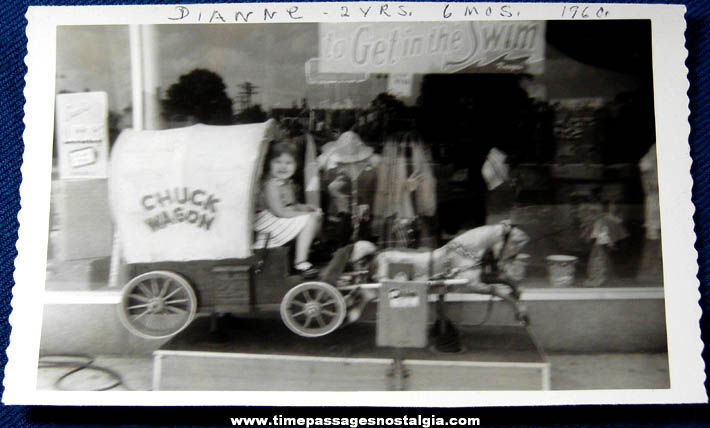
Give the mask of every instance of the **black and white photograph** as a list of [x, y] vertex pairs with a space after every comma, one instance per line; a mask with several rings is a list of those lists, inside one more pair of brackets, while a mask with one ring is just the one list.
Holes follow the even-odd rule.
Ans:
[[[20, 222], [21, 241], [17, 277], [32, 270], [35, 315], [27, 346], [37, 355], [25, 363], [11, 362], [34, 370], [14, 399], [75, 403], [133, 403], [131, 394], [160, 402], [160, 391], [187, 392], [204, 404], [224, 403], [231, 397], [249, 397], [264, 405], [300, 392], [320, 403], [343, 404], [344, 397], [322, 392], [349, 392], [370, 405], [446, 400], [424, 395], [426, 391], [446, 391], [447, 403], [524, 404], [705, 401], [702, 368], [688, 152], [687, 105], [681, 9], [656, 7], [640, 17], [641, 8], [527, 5], [316, 3], [308, 4], [159, 6], [134, 22], [126, 18], [142, 8], [67, 8], [50, 22], [49, 48], [32, 44], [44, 21], [29, 19], [28, 88], [40, 93], [26, 104], [52, 120], [25, 134], [25, 167], [37, 165], [36, 187], [25, 178], [22, 200], [31, 191], [41, 209]], [[15, 292], [12, 347], [21, 303], [31, 300]], [[20, 377], [7, 373], [8, 394]], [[232, 391], [214, 403], [214, 391]]]

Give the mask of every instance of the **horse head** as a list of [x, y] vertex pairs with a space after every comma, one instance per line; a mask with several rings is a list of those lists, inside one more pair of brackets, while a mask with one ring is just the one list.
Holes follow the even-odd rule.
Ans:
[[529, 236], [521, 229], [516, 225], [505, 221], [500, 223], [502, 239], [494, 245], [493, 250], [499, 263], [509, 261], [515, 258], [519, 254], [522, 249], [530, 240]]

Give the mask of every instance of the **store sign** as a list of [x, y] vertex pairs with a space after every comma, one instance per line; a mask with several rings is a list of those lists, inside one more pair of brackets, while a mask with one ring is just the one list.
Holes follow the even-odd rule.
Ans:
[[107, 178], [108, 142], [108, 131], [107, 127], [108, 105], [107, 94], [103, 92], [89, 92], [83, 93], [57, 95], [56, 102], [56, 139], [58, 148], [60, 178]]
[[527, 73], [538, 74], [543, 71], [545, 35], [545, 23], [541, 21], [477, 22], [365, 23], [319, 23], [319, 72], [324, 73], [452, 73], [463, 70], [478, 73]]

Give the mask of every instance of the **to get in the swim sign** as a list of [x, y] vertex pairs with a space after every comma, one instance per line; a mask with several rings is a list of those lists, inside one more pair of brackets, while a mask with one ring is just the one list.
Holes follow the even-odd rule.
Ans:
[[541, 73], [544, 56], [545, 23], [538, 21], [514, 21], [492, 22], [446, 22], [390, 23], [319, 23], [319, 71], [339, 73], [433, 73], [454, 72], [465, 68], [472, 72], [513, 72]]

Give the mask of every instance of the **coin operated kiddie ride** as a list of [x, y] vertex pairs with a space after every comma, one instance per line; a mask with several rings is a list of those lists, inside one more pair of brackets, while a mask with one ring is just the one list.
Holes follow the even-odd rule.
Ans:
[[[350, 309], [362, 309], [363, 289], [379, 291], [377, 345], [393, 347], [425, 347], [428, 315], [425, 309], [431, 296], [438, 295], [439, 326], [446, 322], [444, 296], [451, 287], [467, 285], [468, 279], [449, 278], [457, 272], [439, 273], [423, 281], [397, 280], [371, 281], [368, 271], [344, 272], [349, 253], [338, 252], [316, 281], [289, 274], [290, 257], [287, 248], [253, 249], [255, 204], [268, 145], [278, 137], [277, 123], [271, 120], [260, 124], [225, 126], [196, 125], [186, 128], [155, 131], [124, 131], [113, 148], [109, 183], [111, 207], [129, 279], [124, 286], [118, 310], [123, 325], [132, 333], [147, 339], [163, 339], [178, 335], [200, 315], [210, 315], [213, 321], [220, 314], [243, 315], [278, 312], [288, 331], [305, 338], [319, 338], [329, 335], [344, 325]], [[271, 337], [270, 347], [280, 341]]]

